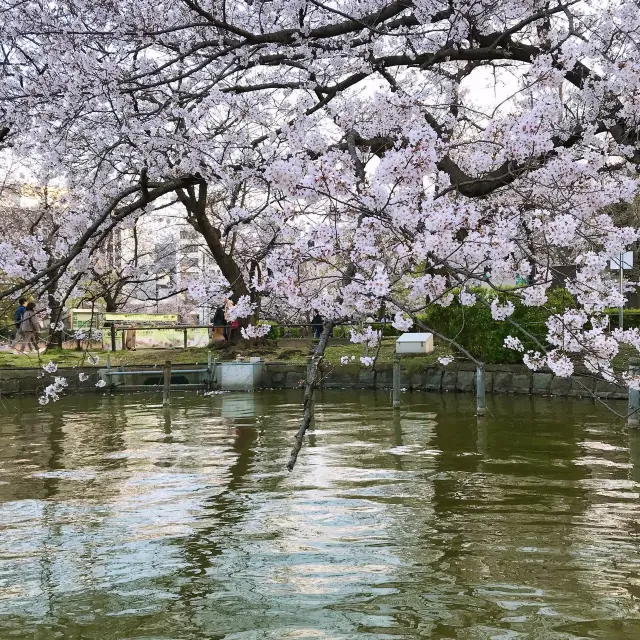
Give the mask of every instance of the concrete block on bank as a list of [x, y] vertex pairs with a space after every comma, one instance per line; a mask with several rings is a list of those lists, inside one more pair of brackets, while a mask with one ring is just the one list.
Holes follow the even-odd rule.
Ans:
[[427, 391], [440, 391], [442, 385], [443, 373], [442, 369], [432, 368], [428, 368], [426, 374], [426, 380], [425, 387]]
[[460, 392], [472, 392], [475, 388], [475, 371], [459, 371], [457, 377], [456, 390]]
[[266, 376], [265, 385], [268, 387], [283, 387], [285, 383], [285, 374], [281, 371], [274, 371]]
[[561, 378], [554, 376], [551, 384], [550, 391], [552, 395], [565, 396], [570, 395], [571, 389], [571, 378]]
[[358, 384], [357, 382], [359, 388], [375, 388], [375, 372], [368, 369], [364, 369], [360, 371], [358, 378]]
[[22, 371], [18, 370], [14, 370], [12, 373], [13, 379], [17, 381], [20, 394], [37, 394], [44, 386], [44, 378], [37, 377], [42, 374], [42, 370], [26, 370]]
[[291, 389], [298, 388], [304, 385], [305, 374], [300, 372], [294, 371], [290, 371], [286, 374], [285, 383], [285, 388]]
[[324, 388], [346, 388], [353, 387], [357, 381], [357, 375], [343, 368], [334, 368], [325, 374], [324, 371], [321, 375], [321, 386]]
[[619, 391], [619, 387], [612, 383], [606, 382], [602, 380], [597, 380], [595, 386], [595, 396], [602, 398], [611, 398], [615, 397], [615, 394]]
[[[263, 370], [264, 366], [262, 362], [223, 362], [218, 365], [218, 379], [221, 390], [248, 391], [262, 388], [263, 382]], [[175, 369], [172, 373], [179, 374], [179, 369]]]
[[512, 387], [513, 393], [520, 394], [531, 394], [531, 375], [527, 373], [522, 374], [514, 374], [512, 380]]
[[19, 382], [18, 378], [13, 375], [15, 371], [9, 370], [4, 371], [0, 371], [0, 395], [10, 395], [14, 394], [19, 393]]
[[416, 390], [423, 389], [425, 384], [425, 378], [423, 374], [417, 373], [412, 373], [410, 379], [410, 385], [409, 385], [411, 389]]
[[553, 379], [553, 374], [547, 373], [534, 373], [532, 377], [532, 393], [536, 395], [549, 395], [551, 387], [551, 383]]
[[376, 388], [392, 388], [393, 384], [393, 374], [392, 369], [385, 369], [387, 368], [377, 371], [376, 384]]
[[512, 385], [513, 373], [501, 371], [494, 374], [493, 381], [493, 393], [508, 393], [512, 391]]
[[591, 397], [591, 393], [595, 390], [595, 382], [593, 378], [582, 376], [573, 376], [571, 379], [571, 395], [579, 397]]
[[458, 372], [454, 370], [446, 370], [443, 374], [441, 387], [443, 391], [456, 391], [457, 385], [457, 380]]
[[[494, 377], [494, 373], [485, 371], [485, 393], [492, 393], [493, 391]], [[474, 389], [475, 391], [475, 386]]]

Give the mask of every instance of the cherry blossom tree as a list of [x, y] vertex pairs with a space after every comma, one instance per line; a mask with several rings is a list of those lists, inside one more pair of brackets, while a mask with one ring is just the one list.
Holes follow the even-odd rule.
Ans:
[[[515, 299], [532, 306], [544, 306], [559, 254], [571, 249], [578, 271], [566, 283], [578, 307], [550, 319], [547, 343], [522, 357], [530, 367], [548, 366], [556, 375], [570, 375], [577, 361], [605, 379], [618, 380], [611, 365], [621, 343], [640, 347], [640, 335], [634, 331], [608, 332], [602, 311], [623, 301], [607, 274], [607, 261], [639, 238], [637, 228], [618, 224], [607, 212], [611, 207], [632, 201], [638, 190], [639, 134], [640, 16], [635, 3], [625, 0], [532, 0], [494, 3], [487, 0], [258, 0], [231, 3], [210, 0], [6, 2], [0, 16], [3, 57], [0, 116], [3, 144], [12, 144], [12, 152], [59, 177], [70, 193], [68, 212], [59, 222], [64, 245], [51, 264], [22, 272], [22, 282], [2, 291], [5, 296], [47, 278], [56, 270], [84, 272], [111, 230], [144, 212], [155, 199], [175, 192], [215, 254], [225, 230], [207, 231], [207, 196], [217, 188], [233, 194], [246, 183], [263, 191], [247, 211], [235, 206], [233, 215], [251, 233], [263, 236], [264, 223], [279, 230], [259, 278], [241, 276], [248, 293], [237, 297], [247, 317], [253, 314], [252, 294], [270, 292], [301, 312], [310, 302], [328, 320], [309, 372], [299, 444], [308, 423], [315, 373], [333, 323], [374, 313], [383, 303], [400, 328], [431, 304], [486, 304], [472, 289], [481, 280], [504, 294], [489, 304], [496, 322], [510, 322]], [[516, 274], [528, 276], [526, 288], [503, 290]], [[239, 286], [238, 275], [230, 264], [222, 271], [228, 285]], [[0, 252], [0, 269], [10, 260], [13, 244], [5, 241]], [[627, 376], [626, 383], [639, 387], [640, 381]]]

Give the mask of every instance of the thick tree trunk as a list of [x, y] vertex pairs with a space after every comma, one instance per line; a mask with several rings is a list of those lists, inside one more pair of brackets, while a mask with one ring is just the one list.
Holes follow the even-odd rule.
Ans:
[[[213, 258], [228, 282], [232, 292], [231, 299], [235, 304], [243, 296], [253, 297], [240, 268], [233, 256], [226, 252], [222, 242], [222, 232], [211, 223], [206, 213], [207, 184], [202, 182], [199, 186], [197, 196], [193, 187], [178, 191], [178, 196], [189, 214], [189, 221], [193, 228], [204, 238]], [[239, 319], [239, 328], [245, 327], [251, 322], [251, 318]], [[234, 331], [234, 339], [239, 335], [239, 331]]]
[[118, 311], [118, 307], [117, 300], [111, 295], [106, 292], [103, 297], [105, 302], [105, 309], [107, 313], [114, 313]]
[[334, 326], [333, 322], [330, 321], [324, 324], [323, 331], [317, 346], [307, 369], [307, 378], [305, 383], [305, 387], [302, 422], [296, 435], [294, 443], [287, 466], [288, 471], [292, 471], [296, 463], [298, 454], [302, 447], [304, 437], [313, 417], [313, 398], [317, 384], [318, 370], [319, 365], [322, 360], [332, 331]]
[[57, 343], [58, 343], [57, 337], [60, 332], [56, 330], [56, 326], [62, 321], [63, 305], [57, 295], [57, 280], [51, 284], [47, 290], [47, 300], [49, 308], [51, 312], [48, 338], [47, 339], [47, 348]]

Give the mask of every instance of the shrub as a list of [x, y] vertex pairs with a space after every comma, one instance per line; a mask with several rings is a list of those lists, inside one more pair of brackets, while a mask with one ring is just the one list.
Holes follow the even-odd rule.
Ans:
[[[640, 309], [629, 309], [623, 311], [623, 329], [640, 328]], [[608, 315], [611, 329], [615, 329], [619, 328], [619, 311], [608, 310], [605, 315]]]
[[[521, 325], [522, 331], [507, 321], [499, 322], [492, 319], [490, 308], [480, 301], [472, 307], [464, 307], [456, 300], [448, 307], [432, 306], [421, 317], [427, 326], [449, 338], [453, 339], [466, 349], [473, 356], [487, 363], [502, 364], [518, 363], [522, 361], [522, 354], [504, 347], [504, 340], [507, 335], [519, 337], [526, 349], [540, 350], [533, 337], [546, 345], [546, 322], [551, 312], [541, 307], [527, 307], [504, 293], [498, 293], [481, 289], [474, 292], [488, 303], [496, 296], [502, 301], [511, 300], [516, 307], [511, 319]], [[549, 294], [548, 309], [556, 313], [576, 305], [572, 297], [565, 289], [557, 289]], [[456, 349], [452, 345], [452, 350], [455, 354]]]

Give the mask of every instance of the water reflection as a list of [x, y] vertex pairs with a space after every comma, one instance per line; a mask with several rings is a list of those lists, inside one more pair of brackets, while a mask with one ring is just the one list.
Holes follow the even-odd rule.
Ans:
[[323, 391], [317, 401], [315, 418], [294, 474], [283, 471], [299, 417], [300, 392], [240, 394], [172, 399], [171, 407], [163, 409], [157, 396], [73, 397], [44, 412], [28, 398], [0, 409], [0, 637], [117, 639], [284, 638], [633, 638], [639, 633], [640, 559], [637, 549], [640, 482], [640, 434], [611, 423], [610, 417], [586, 401], [511, 397], [491, 399], [486, 418], [476, 419], [472, 396], [406, 394], [402, 411], [391, 411], [388, 394]]

